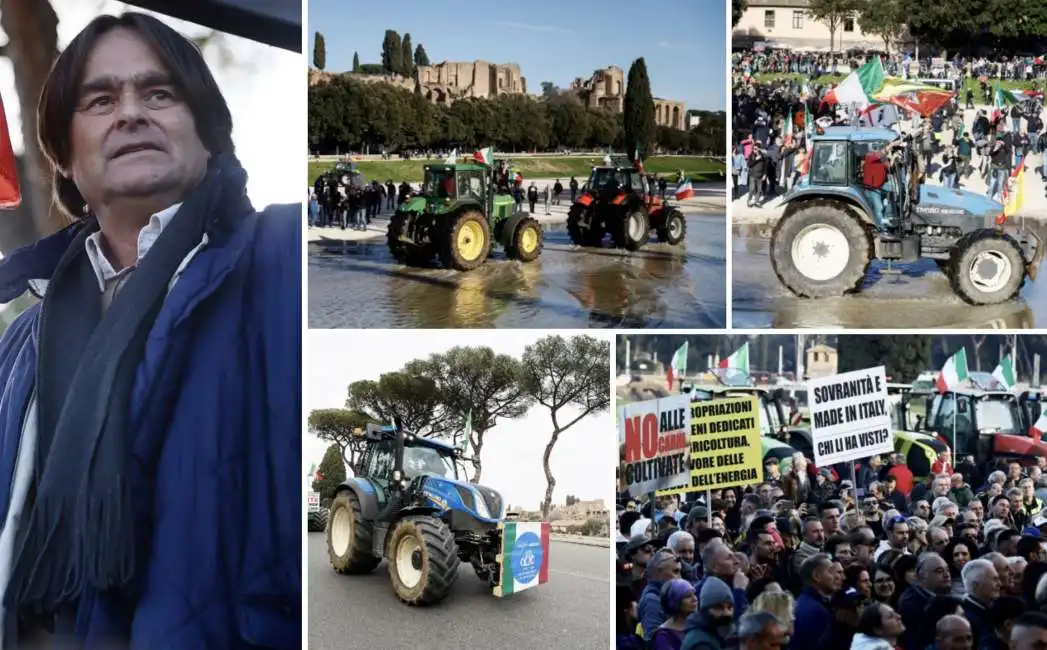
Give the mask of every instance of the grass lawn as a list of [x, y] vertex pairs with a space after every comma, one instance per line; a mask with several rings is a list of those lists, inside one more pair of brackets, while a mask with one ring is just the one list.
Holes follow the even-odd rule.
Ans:
[[[593, 166], [602, 165], [602, 158], [572, 157], [544, 157], [540, 158], [516, 158], [513, 165], [523, 176], [525, 181], [529, 178], [562, 178], [565, 185], [573, 174], [581, 183], [588, 178]], [[726, 167], [723, 162], [707, 158], [683, 156], [662, 156], [650, 158], [643, 166], [649, 173], [674, 176], [680, 169], [695, 182], [723, 180]], [[420, 160], [360, 161], [355, 164], [366, 179], [384, 181], [391, 178], [396, 182], [406, 181], [412, 183], [422, 182], [424, 165], [439, 161]], [[310, 161], [307, 166], [310, 186], [322, 172], [333, 167], [335, 163]]]
[[[765, 82], [769, 82], [790, 79], [794, 79], [801, 83], [805, 79], [809, 79], [805, 75], [797, 73], [758, 73], [753, 75], [756, 81]], [[846, 75], [839, 74], [837, 75], [824, 75], [809, 81], [814, 84], [827, 85], [837, 84], [844, 79]]]

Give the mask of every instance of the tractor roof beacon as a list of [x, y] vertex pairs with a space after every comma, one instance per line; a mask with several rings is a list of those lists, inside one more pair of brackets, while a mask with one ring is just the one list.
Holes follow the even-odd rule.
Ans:
[[543, 231], [539, 222], [525, 213], [516, 213], [514, 197], [496, 186], [493, 172], [488, 165], [443, 163], [425, 165], [422, 192], [401, 204], [391, 219], [387, 231], [388, 248], [399, 263], [426, 266], [437, 256], [445, 267], [461, 271], [471, 270], [485, 263], [497, 241], [504, 247], [508, 258], [530, 263], [540, 257], [543, 241]]
[[[1023, 227], [1007, 229], [1002, 205], [985, 196], [962, 190], [924, 184], [924, 171], [911, 136], [900, 136], [889, 128], [833, 127], [817, 130], [810, 143], [810, 172], [784, 197], [785, 211], [772, 233], [771, 262], [780, 281], [797, 296], [814, 298], [833, 297], [858, 290], [872, 260], [914, 261], [920, 258], [932, 258], [948, 277], [953, 291], [971, 305], [995, 304], [1014, 299], [1027, 277], [1034, 279], [1045, 252], [1037, 235]], [[878, 188], [865, 185], [865, 163], [876, 164], [875, 157], [886, 162], [886, 182]]]
[[615, 247], [635, 251], [648, 242], [651, 232], [656, 233], [660, 242], [676, 245], [683, 241], [686, 233], [686, 222], [682, 211], [654, 195], [649, 186], [647, 175], [639, 168], [628, 166], [603, 166], [594, 167], [583, 192], [569, 210], [567, 226], [572, 242], [577, 245], [596, 247], [601, 245], [607, 233], [610, 233]]
[[333, 567], [338, 573], [359, 574], [372, 572], [384, 557], [396, 595], [405, 604], [422, 606], [437, 603], [446, 596], [457, 579], [461, 561], [472, 565], [478, 577], [500, 593], [505, 503], [497, 491], [458, 479], [462, 452], [442, 441], [414, 436], [397, 427], [369, 424], [363, 434], [367, 443], [359, 465], [360, 474], [339, 486], [331, 507], [327, 535], [328, 556]]

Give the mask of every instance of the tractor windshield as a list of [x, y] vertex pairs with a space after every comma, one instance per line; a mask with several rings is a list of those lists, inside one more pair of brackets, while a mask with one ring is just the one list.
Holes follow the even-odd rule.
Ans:
[[1021, 433], [1016, 405], [1012, 400], [984, 399], [976, 401], [976, 419], [979, 433]]
[[596, 192], [605, 191], [616, 191], [623, 182], [621, 175], [616, 169], [610, 168], [599, 168], [594, 169], [589, 180], [588, 185], [589, 189]]
[[455, 172], [454, 168], [428, 168], [426, 170], [422, 193], [427, 196], [434, 196], [440, 198], [446, 198], [453, 199], [457, 197], [457, 186]]
[[457, 466], [449, 453], [427, 446], [409, 446], [404, 448], [404, 472], [409, 479], [426, 474], [456, 479], [458, 475]]
[[809, 177], [812, 184], [835, 185], [847, 185], [847, 163], [848, 141], [819, 141], [814, 143], [812, 152]]

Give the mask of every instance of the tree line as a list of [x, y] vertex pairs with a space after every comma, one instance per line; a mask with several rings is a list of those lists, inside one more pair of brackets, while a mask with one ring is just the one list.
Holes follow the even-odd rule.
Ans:
[[[466, 452], [474, 472], [469, 480], [478, 484], [482, 471], [481, 454], [485, 437], [500, 421], [519, 419], [537, 406], [547, 409], [552, 427], [542, 460], [547, 486], [541, 512], [547, 517], [556, 483], [550, 467], [551, 454], [560, 436], [584, 418], [609, 408], [609, 344], [586, 334], [572, 337], [548, 336], [526, 347], [520, 358], [495, 352], [489, 347], [459, 347], [407, 363], [401, 370], [381, 374], [377, 379], [355, 381], [348, 386], [345, 408], [312, 410], [308, 418], [311, 433], [337, 447], [341, 461], [356, 474], [361, 474], [359, 463], [366, 442], [356, 433], [369, 423], [388, 424], [399, 422], [404, 429], [420, 436], [438, 438], [458, 446], [468, 417], [473, 427]], [[323, 479], [313, 484], [323, 499], [330, 499], [339, 482], [327, 481], [328, 473], [337, 477], [328, 459], [328, 472], [319, 466]]]
[[[688, 132], [660, 126], [654, 129], [648, 141], [643, 135], [628, 138], [626, 132], [626, 115], [642, 110], [629, 105], [630, 113], [617, 115], [610, 111], [583, 106], [577, 98], [565, 92], [543, 101], [524, 95], [507, 95], [489, 99], [467, 98], [448, 105], [433, 104], [419, 93], [384, 83], [364, 83], [343, 75], [309, 87], [309, 137], [312, 150], [318, 153], [360, 151], [368, 148], [394, 150], [410, 148], [433, 149], [492, 146], [501, 151], [520, 151], [560, 149], [591, 150], [612, 147], [632, 153], [634, 143], [645, 153], [652, 144], [666, 151], [687, 154], [724, 155], [726, 120], [725, 112], [698, 112], [700, 124]], [[647, 123], [641, 118], [639, 127], [646, 128]], [[649, 107], [653, 126], [653, 102]]]
[[[822, 343], [836, 349], [838, 353], [838, 371], [845, 372], [885, 364], [889, 376], [900, 382], [911, 382], [923, 371], [940, 370], [948, 358], [962, 347], [966, 349], [969, 370], [991, 372], [999, 362], [1001, 350], [1007, 354], [1012, 338], [1004, 335], [973, 335], [919, 335], [880, 336], [872, 335], [807, 335], [807, 345]], [[797, 337], [790, 335], [726, 335], [704, 336], [669, 335], [618, 337], [617, 354], [619, 373], [624, 371], [625, 348], [624, 339], [629, 338], [632, 358], [650, 358], [667, 365], [673, 354], [684, 342], [688, 342], [688, 372], [705, 371], [707, 359], [712, 355], [725, 358], [748, 341], [750, 368], [766, 372], [777, 372], [779, 348], [783, 350], [783, 371], [795, 373]], [[1047, 361], [1047, 335], [1019, 335], [1015, 357], [1022, 380], [1028, 380], [1036, 353]]]
[[[846, 20], [854, 20], [864, 33], [878, 36], [884, 41], [885, 49], [890, 49], [907, 35], [919, 43], [922, 51], [931, 46], [965, 54], [971, 54], [998, 51], [1002, 53], [1043, 53], [1047, 47], [1047, 4], [1036, 0], [936, 0], [932, 2], [905, 2], [901, 0], [809, 0], [806, 12], [813, 18], [827, 25], [831, 34], [840, 33]], [[734, 25], [738, 24], [748, 5], [747, 0], [733, 0], [732, 15]]]
[[[352, 71], [356, 73], [398, 75], [414, 79], [418, 67], [430, 65], [429, 57], [421, 43], [412, 48], [411, 34], [405, 33], [402, 38], [396, 30], [386, 30], [382, 45], [380, 63], [369, 63], [361, 64], [358, 52], [354, 52]], [[326, 68], [326, 45], [324, 35], [317, 30], [314, 37], [313, 66], [323, 72]]]

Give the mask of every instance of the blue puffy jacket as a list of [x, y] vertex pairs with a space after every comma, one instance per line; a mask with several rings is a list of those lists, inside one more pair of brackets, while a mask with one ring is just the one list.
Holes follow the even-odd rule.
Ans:
[[[84, 593], [73, 620], [56, 622], [56, 630], [73, 629], [84, 650], [113, 648], [113, 643], [154, 650], [273, 648], [298, 648], [301, 644], [301, 206], [287, 205], [242, 215], [232, 232], [214, 237], [188, 264], [169, 293], [149, 335], [132, 393], [132, 416], [136, 433], [165, 430], [164, 444], [152, 470], [143, 471], [142, 463], [147, 454], [140, 440], [132, 440], [131, 489], [135, 501], [140, 593], [134, 602], [118, 602], [95, 592]], [[18, 317], [0, 339], [0, 523], [6, 518], [23, 416], [34, 386], [38, 302]], [[75, 225], [11, 254], [0, 263], [0, 303], [24, 294], [32, 280], [47, 280], [74, 235]], [[164, 399], [176, 400], [172, 418], [162, 422], [148, 406]], [[168, 371], [170, 355], [185, 355], [184, 376], [177, 382]], [[4, 627], [5, 647], [17, 647], [15, 616], [8, 614]]]
[[637, 615], [646, 641], [650, 641], [654, 631], [667, 620], [667, 616], [664, 612], [661, 604], [660, 595], [664, 582], [660, 581], [650, 581], [645, 586], [637, 603]]

